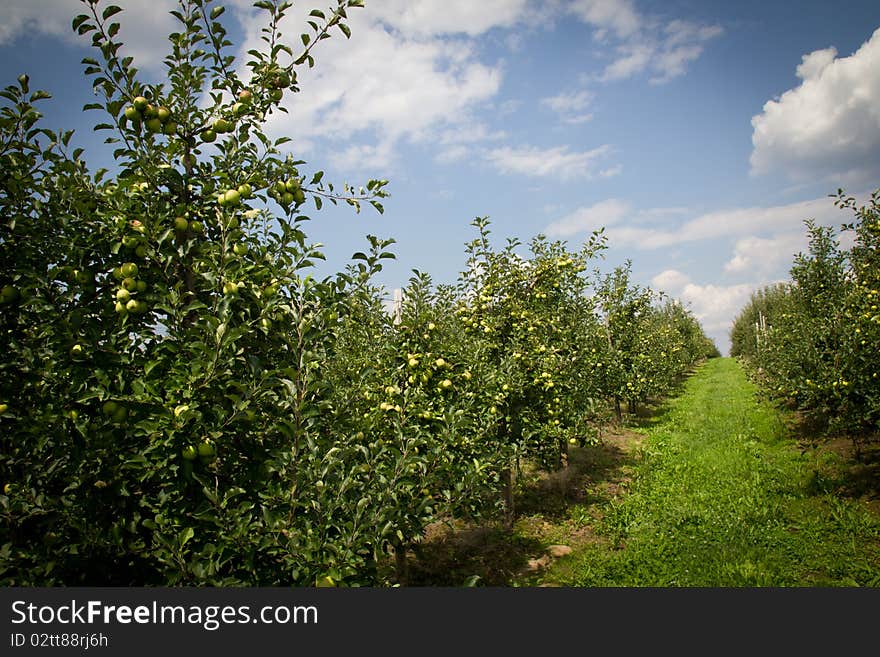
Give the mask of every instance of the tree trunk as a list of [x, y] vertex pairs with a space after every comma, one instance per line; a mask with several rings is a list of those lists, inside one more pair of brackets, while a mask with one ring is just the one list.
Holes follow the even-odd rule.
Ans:
[[506, 467], [501, 473], [503, 489], [504, 513], [504, 526], [505, 530], [509, 531], [513, 529], [514, 513], [513, 482], [513, 473], [511, 467]]
[[407, 551], [405, 546], [400, 544], [394, 544], [396, 579], [397, 583], [401, 586], [406, 586], [408, 583], [408, 563], [406, 553]]

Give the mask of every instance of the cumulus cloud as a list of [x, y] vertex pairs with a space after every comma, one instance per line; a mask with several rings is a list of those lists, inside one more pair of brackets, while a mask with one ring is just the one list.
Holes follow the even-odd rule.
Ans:
[[[147, 73], [156, 73], [163, 70], [163, 57], [170, 48], [167, 35], [177, 29], [179, 25], [169, 12], [177, 7], [176, 0], [129, 0], [116, 3], [125, 10], [111, 19], [121, 24], [118, 39], [125, 43], [120, 55], [134, 57], [134, 66]], [[4, 0], [2, 10], [3, 19], [0, 23], [0, 45], [11, 43], [19, 38], [40, 34], [61, 38], [68, 42], [80, 44], [85, 48], [90, 48], [90, 38], [80, 36], [71, 29], [71, 20], [78, 14], [89, 13], [86, 6], [77, 0]]]
[[680, 271], [673, 269], [668, 269], [654, 276], [651, 280], [651, 284], [655, 289], [671, 294], [680, 292], [690, 281], [688, 277]]
[[795, 72], [802, 83], [763, 105], [763, 111], [752, 118], [753, 134], [753, 149], [750, 160], [752, 175], [759, 175], [780, 171], [796, 181], [829, 180], [840, 185], [867, 183], [880, 172], [880, 28], [853, 55], [839, 58], [835, 48], [826, 48], [804, 55]]
[[731, 274], [741, 274], [766, 276], [781, 269], [787, 269], [797, 253], [806, 252], [808, 245], [808, 237], [805, 231], [801, 231], [765, 237], [751, 236], [737, 240], [734, 249], [734, 256], [724, 265], [724, 272]]
[[[461, 0], [439, 3], [428, 0], [386, 0], [349, 12], [350, 40], [337, 33], [316, 48], [316, 68], [300, 71], [299, 84], [304, 93], [286, 100], [287, 114], [274, 115], [268, 126], [272, 135], [295, 134], [297, 152], [308, 154], [319, 140], [346, 143], [346, 152], [335, 158], [336, 164], [354, 166], [360, 171], [385, 168], [394, 160], [400, 142], [437, 143], [441, 146], [437, 159], [451, 162], [466, 155], [465, 144], [498, 137], [478, 123], [474, 113], [496, 98], [502, 81], [502, 65], [482, 63], [477, 55], [477, 37], [494, 28], [508, 28], [522, 18], [527, 0], [493, 0], [477, 3]], [[259, 46], [261, 21], [239, 0], [239, 12], [247, 37], [241, 51]], [[295, 8], [281, 26], [287, 42], [293, 44], [306, 21], [306, 5]]]
[[511, 173], [543, 177], [555, 177], [564, 181], [581, 178], [590, 179], [594, 174], [596, 160], [608, 154], [611, 150], [607, 144], [587, 151], [572, 151], [566, 146], [552, 147], [544, 149], [536, 147], [526, 146], [514, 148], [506, 146], [485, 151], [484, 158], [501, 173]]
[[577, 234], [590, 232], [619, 223], [631, 210], [630, 203], [616, 199], [607, 199], [591, 206], [579, 208], [568, 215], [548, 225], [543, 232], [550, 237], [566, 237]]
[[690, 309], [705, 331], [723, 353], [728, 351], [730, 346], [729, 333], [733, 320], [748, 300], [753, 291], [761, 286], [753, 284], [718, 285], [714, 284], [701, 284], [693, 282], [689, 276], [682, 272], [674, 269], [670, 269], [660, 272], [651, 279], [651, 284], [655, 289], [666, 292], [670, 296], [678, 299]]

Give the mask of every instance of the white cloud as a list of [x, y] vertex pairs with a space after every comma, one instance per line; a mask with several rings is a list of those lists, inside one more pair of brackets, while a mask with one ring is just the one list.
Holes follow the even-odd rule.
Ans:
[[337, 168], [345, 170], [362, 170], [366, 168], [365, 164], [368, 162], [368, 166], [384, 168], [390, 165], [393, 158], [392, 146], [389, 142], [385, 141], [378, 144], [358, 144], [352, 145], [339, 152], [328, 153], [329, 161]]
[[[134, 57], [134, 66], [147, 73], [157, 73], [164, 69], [162, 60], [171, 47], [166, 36], [179, 28], [179, 22], [168, 13], [178, 5], [175, 0], [117, 0], [116, 4], [124, 10], [110, 20], [121, 24], [117, 39], [125, 44], [119, 55]], [[0, 45], [8, 44], [19, 38], [40, 34], [61, 38], [68, 42], [80, 44], [85, 48], [91, 48], [91, 36], [81, 36], [74, 32], [71, 25], [72, 19], [79, 14], [90, 14], [88, 8], [77, 0], [3, 0], [2, 17], [0, 24]], [[98, 6], [100, 12], [106, 5], [102, 4]]]
[[[475, 111], [488, 105], [499, 93], [502, 76], [501, 65], [484, 64], [477, 58], [475, 37], [495, 27], [509, 27], [522, 17], [526, 0], [498, 0], [476, 3], [459, 0], [443, 4], [425, 0], [387, 0], [349, 11], [350, 40], [334, 31], [333, 38], [320, 43], [315, 50], [316, 67], [298, 70], [298, 83], [304, 93], [284, 99], [288, 114], [274, 114], [267, 127], [273, 136], [291, 135], [298, 155], [309, 155], [319, 138], [332, 144], [345, 142], [344, 151], [333, 159], [338, 166], [353, 166], [363, 172], [378, 173], [394, 160], [400, 142], [436, 143], [442, 146], [437, 157], [448, 162], [465, 155], [459, 145], [498, 138], [475, 119]], [[240, 11], [247, 36], [241, 52], [260, 46], [261, 16], [255, 18], [242, 0]], [[287, 43], [293, 43], [305, 24], [305, 9], [295, 8], [281, 26]]]
[[550, 237], [566, 237], [581, 233], [591, 232], [617, 223], [630, 212], [630, 203], [612, 198], [597, 203], [591, 206], [579, 208], [570, 214], [548, 225], [543, 232]]
[[471, 154], [471, 149], [461, 144], [456, 144], [447, 147], [437, 153], [434, 160], [442, 164], [449, 164], [461, 161], [467, 158]]
[[761, 286], [753, 284], [739, 284], [726, 286], [713, 284], [699, 284], [692, 281], [689, 276], [678, 270], [670, 269], [659, 273], [651, 279], [651, 285], [657, 290], [666, 292], [670, 296], [679, 300], [689, 308], [705, 332], [722, 352], [728, 351], [730, 346], [729, 333], [733, 320], [748, 300], [753, 291]]
[[734, 249], [734, 256], [724, 265], [724, 271], [731, 274], [742, 274], [766, 276], [780, 270], [789, 268], [795, 254], [806, 251], [808, 247], [808, 237], [805, 230], [777, 235], [767, 238], [751, 236], [737, 240]]
[[481, 0], [477, 2], [470, 0], [446, 0], [439, 2], [432, 0], [383, 0], [372, 4], [368, 3], [368, 9], [380, 20], [398, 30], [401, 34], [431, 37], [444, 34], [466, 34], [470, 36], [478, 36], [495, 27], [510, 27], [521, 18], [526, 8], [527, 0]]
[[880, 173], [880, 28], [850, 57], [838, 58], [835, 48], [817, 50], [804, 56], [796, 71], [802, 81], [800, 85], [765, 103], [762, 112], [752, 118], [753, 134], [753, 150], [750, 160], [752, 174], [757, 175], [780, 171], [797, 181], [822, 179], [832, 181], [836, 185], [864, 184]]
[[686, 275], [677, 270], [669, 269], [658, 274], [651, 279], [651, 284], [656, 290], [665, 292], [669, 294], [674, 294], [679, 292], [691, 281]]
[[655, 84], [664, 83], [685, 73], [687, 65], [697, 59], [703, 52], [705, 43], [719, 36], [724, 31], [719, 25], [704, 25], [678, 19], [665, 22], [657, 18], [639, 13], [631, 0], [575, 0], [569, 7], [569, 11], [583, 21], [596, 29], [596, 37], [601, 41], [616, 42], [614, 59], [598, 78], [605, 81], [625, 79], [644, 72], [651, 73], [650, 81]]
[[0, 23], [0, 45], [8, 44], [23, 35], [31, 35], [35, 33], [63, 37], [73, 41], [77, 37], [71, 28], [71, 20], [77, 13], [82, 13], [83, 5], [72, 0], [65, 1], [51, 0], [7, 0], [3, 6], [3, 19]]
[[590, 104], [593, 98], [593, 94], [585, 89], [580, 91], [564, 92], [554, 96], [541, 99], [540, 104], [552, 110], [558, 114], [563, 122], [571, 125], [587, 122], [593, 118], [593, 114], [584, 111]]
[[727, 334], [737, 313], [744, 307], [756, 286], [752, 284], [740, 284], [725, 286], [711, 284], [703, 285], [692, 283], [686, 283], [678, 296], [684, 302], [690, 306], [695, 316], [700, 322], [706, 332], [713, 335], [717, 343], [718, 338]]
[[559, 113], [566, 113], [579, 112], [585, 109], [590, 103], [592, 99], [592, 94], [585, 90], [574, 92], [564, 92], [554, 96], [541, 99], [540, 103]]
[[602, 76], [602, 80], [615, 80], [628, 78], [646, 69], [655, 53], [654, 47], [646, 44], [628, 44], [618, 48], [618, 58], [606, 68]]
[[608, 168], [601, 170], [598, 175], [602, 178], [609, 178], [614, 177], [621, 174], [623, 170], [623, 164], [619, 164]]
[[633, 35], [642, 27], [643, 19], [630, 0], [575, 0], [570, 7], [570, 11], [587, 23], [592, 24], [603, 32], [599, 35], [603, 37], [605, 31], [610, 30], [619, 38], [625, 38]]
[[611, 149], [607, 144], [591, 150], [582, 152], [571, 152], [567, 146], [561, 146], [544, 149], [526, 146], [515, 148], [507, 146], [491, 149], [485, 153], [485, 159], [502, 173], [515, 173], [541, 177], [552, 176], [565, 180], [580, 178], [592, 178], [595, 165], [595, 161], [608, 153]]
[[721, 238], [742, 237], [758, 235], [777, 235], [782, 233], [804, 231], [804, 221], [811, 219], [822, 225], [837, 226], [844, 217], [829, 198], [820, 198], [781, 206], [743, 208], [717, 211], [704, 214], [675, 227], [663, 228], [648, 228], [640, 226], [615, 226], [607, 231], [611, 243], [617, 246], [634, 246], [641, 249], [656, 249], [684, 243]]

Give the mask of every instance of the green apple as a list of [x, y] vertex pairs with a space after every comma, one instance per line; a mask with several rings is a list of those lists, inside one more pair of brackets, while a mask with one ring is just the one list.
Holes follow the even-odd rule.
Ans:
[[198, 221], [189, 221], [189, 227], [190, 231], [194, 234], [202, 234], [204, 230], [202, 223]]
[[215, 141], [217, 136], [217, 132], [212, 129], [208, 129], [201, 132], [202, 140], [208, 143]]
[[240, 117], [246, 114], [249, 110], [248, 106], [244, 103], [240, 102], [235, 102], [232, 107], [232, 112], [235, 117]]
[[74, 344], [70, 349], [70, 353], [73, 358], [78, 358], [83, 356], [85, 351], [83, 346], [79, 344]]
[[238, 292], [238, 285], [236, 282], [228, 281], [223, 285], [223, 293], [227, 295], [236, 295]]
[[126, 307], [127, 311], [133, 314], [139, 314], [140, 306], [138, 300], [134, 299], [129, 299], [126, 303]]
[[126, 304], [118, 300], [115, 305], [115, 312], [123, 316], [127, 315], [127, 311]]
[[133, 106], [128, 106], [124, 112], [124, 116], [129, 120], [133, 122], [139, 122], [141, 118], [140, 112]]
[[107, 400], [102, 406], [102, 412], [105, 416], [110, 417], [118, 410], [119, 406], [116, 402], [112, 400]]
[[145, 245], [141, 244], [141, 245], [137, 246], [135, 250], [135, 255], [141, 258], [145, 257], [147, 252], [147, 249]]
[[133, 100], [132, 106], [139, 112], [144, 112], [149, 105], [149, 101], [145, 97], [141, 96], [136, 96]]
[[11, 304], [17, 302], [20, 298], [20, 292], [14, 285], [5, 285], [0, 291], [0, 304]]
[[284, 192], [281, 196], [280, 201], [281, 205], [285, 206], [285, 207], [290, 205], [296, 200], [293, 194], [289, 192]]
[[142, 112], [145, 119], [158, 119], [158, 111], [156, 107], [152, 104], [148, 104]]
[[241, 195], [237, 189], [230, 189], [225, 192], [225, 200], [227, 205], [232, 206], [238, 205], [241, 199]]
[[278, 71], [273, 77], [271, 82], [272, 86], [278, 89], [282, 89], [290, 85], [290, 77], [288, 73], [284, 71]]
[[131, 277], [126, 277], [122, 282], [122, 287], [129, 292], [133, 292], [137, 290], [137, 281]]
[[0, 415], [2, 415], [6, 413], [8, 409], [8, 404], [4, 403], [0, 403]]
[[233, 246], [233, 251], [236, 255], [241, 256], [247, 254], [248, 250], [248, 244], [239, 242]]
[[161, 121], [157, 118], [153, 118], [145, 121], [144, 125], [150, 132], [157, 133], [162, 131], [162, 125]]
[[122, 303], [126, 303], [130, 301], [131, 297], [129, 290], [124, 288], [120, 288], [116, 293], [116, 300]]
[[253, 99], [253, 94], [249, 89], [244, 89], [238, 93], [238, 98], [240, 102], [245, 103], [251, 103]]
[[194, 461], [198, 455], [198, 452], [196, 447], [192, 445], [188, 445], [183, 448], [181, 454], [184, 459], [188, 461]]
[[305, 195], [302, 189], [298, 189], [292, 193], [294, 202], [298, 205], [304, 203], [305, 199]]
[[167, 122], [171, 115], [170, 110], [165, 107], [161, 106], [157, 108], [157, 112], [156, 117], [163, 123]]
[[145, 281], [141, 280], [137, 280], [135, 284], [135, 288], [137, 292], [142, 293], [146, 291], [147, 289], [147, 284]]
[[120, 268], [120, 273], [122, 274], [122, 278], [131, 277], [136, 277], [138, 273], [138, 267], [135, 263], [129, 262], [125, 262]]
[[287, 180], [284, 184], [285, 184], [285, 190], [292, 193], [299, 189], [300, 189], [300, 182], [297, 178], [292, 178]]
[[216, 450], [213, 444], [209, 441], [203, 441], [198, 445], [197, 450], [198, 456], [203, 457], [209, 458], [215, 456]]
[[119, 405], [116, 409], [112, 415], [112, 420], [116, 423], [121, 423], [127, 418], [128, 414], [127, 409], [123, 406]]
[[234, 126], [235, 125], [223, 118], [219, 118], [214, 121], [213, 126], [213, 130], [218, 134], [230, 132], [234, 129]]
[[189, 227], [189, 223], [185, 217], [179, 216], [174, 219], [174, 229], [178, 232], [185, 232]]
[[251, 185], [247, 183], [244, 183], [238, 186], [237, 190], [242, 198], [248, 198], [253, 194], [253, 189]]

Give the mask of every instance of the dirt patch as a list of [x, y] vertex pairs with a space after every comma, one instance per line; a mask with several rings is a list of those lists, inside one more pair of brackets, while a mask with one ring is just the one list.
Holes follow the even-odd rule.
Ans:
[[513, 531], [505, 531], [499, 521], [477, 524], [455, 521], [436, 523], [428, 528], [423, 539], [408, 555], [408, 585], [413, 586], [493, 586], [526, 585], [555, 560], [567, 558], [569, 551], [558, 546], [570, 547], [575, 550], [588, 544], [606, 541], [596, 529], [602, 518], [602, 507], [611, 500], [624, 494], [629, 484], [645, 435], [621, 426], [604, 428], [598, 444], [569, 448], [567, 466], [553, 473], [523, 463], [514, 501], [515, 518]]
[[[799, 433], [798, 440], [804, 452], [811, 454], [814, 464], [812, 485], [822, 492], [830, 492], [842, 497], [861, 500], [875, 514], [880, 515], [880, 436], [861, 437], [855, 441], [850, 437], [817, 438]], [[802, 433], [804, 425], [795, 425]]]

